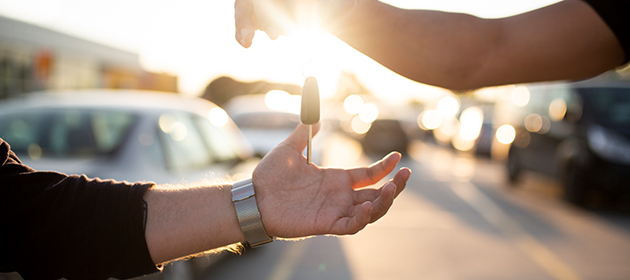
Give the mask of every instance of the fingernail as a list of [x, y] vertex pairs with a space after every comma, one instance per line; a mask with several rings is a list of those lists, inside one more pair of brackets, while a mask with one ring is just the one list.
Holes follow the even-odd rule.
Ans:
[[243, 28], [239, 31], [241, 31], [241, 38], [244, 40], [247, 36], [249, 34], [249, 30], [247, 28]]
[[246, 40], [248, 33], [249, 35], [249, 30], [245, 28], [242, 28], [240, 31], [240, 40], [241, 44], [245, 45]]

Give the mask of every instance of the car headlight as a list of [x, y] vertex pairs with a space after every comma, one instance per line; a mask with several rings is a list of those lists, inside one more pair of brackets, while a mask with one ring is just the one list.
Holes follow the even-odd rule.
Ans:
[[587, 136], [588, 144], [593, 151], [601, 157], [616, 163], [625, 164], [630, 164], [630, 141], [615, 132], [597, 125], [593, 125], [588, 131]]

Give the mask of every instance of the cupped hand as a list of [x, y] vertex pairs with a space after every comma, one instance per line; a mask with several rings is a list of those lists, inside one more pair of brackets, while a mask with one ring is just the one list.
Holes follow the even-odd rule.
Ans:
[[[256, 198], [264, 226], [270, 236], [290, 238], [327, 234], [343, 235], [356, 233], [368, 224], [377, 220], [385, 214], [391, 206], [395, 197], [404, 189], [412, 172], [407, 168], [400, 169], [393, 178], [378, 189], [361, 189], [379, 181], [392, 171], [401, 158], [400, 153], [394, 152], [370, 166], [350, 169], [321, 168], [313, 164], [308, 166], [302, 152], [306, 145], [306, 125], [299, 125], [290, 136], [265, 156], [253, 173], [253, 180], [256, 190]], [[314, 130], [318, 129], [318, 124]]]

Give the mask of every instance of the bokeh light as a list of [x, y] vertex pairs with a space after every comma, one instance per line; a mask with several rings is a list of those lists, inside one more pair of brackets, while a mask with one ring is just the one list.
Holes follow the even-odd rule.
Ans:
[[299, 114], [301, 107], [301, 95], [290, 95], [288, 92], [280, 90], [273, 90], [268, 92], [265, 96], [265, 103], [268, 108], [275, 111], [287, 112]]
[[437, 105], [437, 108], [438, 112], [444, 116], [455, 116], [459, 109], [459, 102], [455, 97], [451, 96], [443, 96], [439, 101]]
[[543, 121], [541, 116], [537, 114], [533, 113], [525, 117], [524, 121], [524, 125], [527, 131], [532, 132], [539, 132], [541, 129], [543, 125]]
[[165, 133], [169, 135], [173, 140], [177, 141], [181, 141], [185, 139], [187, 135], [187, 129], [185, 125], [178, 121], [176, 117], [170, 114], [162, 114], [159, 119], [158, 123], [161, 130]]
[[266, 94], [265, 99], [265, 103], [268, 108], [272, 110], [279, 111], [285, 111], [287, 107], [287, 99], [288, 99], [290, 95], [288, 92], [279, 90], [271, 90]]
[[567, 109], [567, 105], [565, 100], [561, 98], [555, 98], [550, 104], [548, 112], [551, 119], [551, 120], [555, 121], [559, 121], [563, 119], [566, 113]]
[[359, 116], [355, 116], [352, 120], [351, 122], [351, 126], [353, 131], [358, 134], [364, 134], [368, 132], [371, 127], [371, 122], [364, 122]]
[[356, 114], [360, 112], [362, 107], [364, 103], [363, 99], [359, 96], [357, 95], [350, 95], [344, 99], [344, 109], [350, 114]]
[[499, 142], [503, 144], [509, 144], [513, 142], [515, 138], [516, 134], [514, 127], [508, 124], [506, 124], [499, 127], [496, 132], [496, 137]]
[[530, 97], [530, 93], [528, 89], [526, 87], [522, 86], [517, 86], [512, 92], [511, 96], [513, 104], [519, 107], [523, 107], [527, 105], [529, 103]]
[[433, 130], [439, 127], [442, 123], [442, 116], [437, 110], [431, 109], [419, 115], [418, 120], [419, 127], [426, 130]]
[[158, 123], [160, 128], [163, 132], [168, 134], [169, 133], [174, 122], [176, 122], [176, 120], [174, 116], [170, 114], [162, 114], [159, 118], [159, 119]]
[[447, 118], [443, 118], [442, 124], [438, 128], [433, 131], [433, 133], [436, 139], [439, 142], [443, 144], [448, 144], [451, 140], [456, 134], [459, 130], [460, 125], [458, 120], [453, 117], [449, 117]]
[[379, 112], [378, 108], [374, 104], [370, 103], [367, 103], [362, 106], [360, 113], [359, 111], [359, 116], [361, 120], [367, 123], [370, 123], [377, 119]]
[[474, 106], [468, 108], [463, 111], [460, 117], [460, 126], [459, 135], [462, 140], [466, 140], [471, 141], [476, 139], [479, 135], [483, 122], [483, 111], [479, 108]]
[[42, 150], [41, 146], [35, 143], [32, 143], [28, 146], [27, 151], [27, 152], [30, 158], [36, 160], [41, 158], [42, 154]]
[[218, 107], [211, 109], [208, 114], [208, 117], [211, 122], [212, 123], [216, 126], [220, 127], [225, 126], [228, 120], [228, 117], [227, 113], [221, 108]]
[[179, 122], [175, 122], [171, 125], [170, 129], [169, 133], [168, 133], [173, 140], [177, 141], [181, 141], [185, 139], [187, 135], [187, 129], [185, 125], [183, 123]]
[[471, 150], [474, 146], [475, 142], [474, 140], [466, 139], [463, 138], [461, 134], [459, 134], [452, 138], [452, 144], [455, 149], [462, 151], [467, 151]]
[[550, 119], [546, 116], [543, 116], [541, 117], [542, 121], [542, 126], [540, 130], [537, 132], [540, 134], [544, 134], [548, 133], [551, 127], [551, 123]]

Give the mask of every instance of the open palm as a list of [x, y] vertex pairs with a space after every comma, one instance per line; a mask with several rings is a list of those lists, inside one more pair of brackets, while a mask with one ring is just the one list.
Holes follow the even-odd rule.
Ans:
[[397, 172], [393, 179], [378, 189], [359, 189], [378, 182], [393, 170], [401, 157], [399, 153], [392, 153], [380, 161], [370, 166], [351, 169], [321, 168], [315, 165], [308, 165], [302, 153], [306, 145], [306, 126], [300, 125], [289, 137], [270, 152], [262, 161], [254, 171], [253, 180], [257, 192], [256, 198], [267, 233], [272, 236], [287, 238], [326, 234], [342, 235], [355, 233], [384, 215], [392, 204], [394, 199], [404, 188], [411, 173], [409, 169], [403, 168]]

